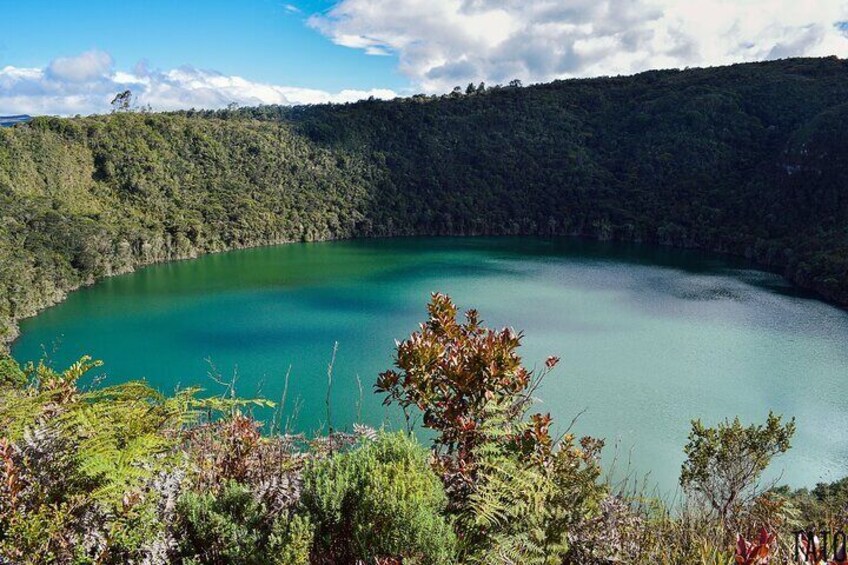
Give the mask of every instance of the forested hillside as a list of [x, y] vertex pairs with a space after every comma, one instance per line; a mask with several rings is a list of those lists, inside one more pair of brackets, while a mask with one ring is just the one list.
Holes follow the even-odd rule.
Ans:
[[14, 337], [16, 321], [61, 298], [66, 291], [97, 278], [145, 264], [231, 248], [275, 242], [411, 234], [566, 234], [703, 248], [747, 256], [840, 304], [848, 302], [848, 63], [832, 58], [791, 60], [682, 71], [654, 71], [630, 77], [572, 80], [525, 87], [468, 88], [445, 96], [293, 108], [273, 107], [164, 114], [127, 113], [71, 119], [43, 118], [0, 131], [0, 337]]

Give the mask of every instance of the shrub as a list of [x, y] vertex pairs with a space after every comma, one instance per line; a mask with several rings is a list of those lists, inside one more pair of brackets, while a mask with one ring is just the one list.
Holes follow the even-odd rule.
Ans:
[[429, 467], [426, 451], [412, 439], [399, 433], [391, 434], [382, 433], [373, 441], [364, 441], [355, 449], [313, 463], [304, 471], [302, 502], [316, 526], [316, 558], [327, 563], [352, 563], [357, 560], [370, 561], [379, 558], [398, 557], [409, 563], [436, 564], [453, 562], [455, 539], [449, 523], [442, 514], [447, 502], [442, 485]]
[[0, 352], [0, 387], [8, 386], [11, 387], [20, 387], [26, 385], [26, 376], [17, 363], [11, 357]]
[[836, 530], [842, 528], [844, 524], [848, 523], [848, 476], [832, 483], [819, 483], [811, 490], [804, 488], [792, 491], [787, 487], [782, 487], [776, 490], [778, 494], [785, 496], [797, 507], [804, 520], [801, 526], [818, 531], [825, 529]]
[[283, 514], [275, 517], [253, 494], [248, 487], [233, 481], [225, 485], [218, 494], [188, 492], [181, 496], [177, 504], [173, 536], [177, 544], [173, 559], [182, 563], [247, 565], [272, 563], [280, 565], [307, 564], [312, 538], [312, 530], [308, 518]]
[[314, 528], [307, 516], [295, 515], [289, 520], [276, 519], [268, 543], [269, 550], [266, 562], [270, 562], [274, 565], [308, 565], [314, 537]]
[[786, 452], [790, 447], [790, 441], [795, 430], [794, 419], [785, 424], [781, 424], [781, 417], [770, 413], [765, 425], [751, 425], [745, 428], [738, 418], [721, 423], [715, 428], [706, 427], [698, 420], [693, 421], [688, 443], [684, 449], [687, 458], [682, 467], [680, 483], [684, 490], [702, 499], [728, 529], [735, 529], [734, 517], [740, 508], [750, 503], [759, 495], [758, 484], [760, 477], [774, 456]]

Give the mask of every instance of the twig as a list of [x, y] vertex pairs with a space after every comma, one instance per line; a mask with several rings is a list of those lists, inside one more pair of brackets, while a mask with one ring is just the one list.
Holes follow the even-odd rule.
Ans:
[[333, 430], [331, 412], [331, 398], [332, 382], [334, 365], [338, 348], [338, 342], [336, 341], [334, 345], [331, 359], [327, 369], [328, 383], [326, 397], [326, 413], [327, 417], [328, 433], [332, 436]]
[[362, 423], [362, 413], [363, 393], [363, 389], [361, 380], [359, 375], [357, 372], [356, 376], [357, 386], [358, 384], [359, 395], [356, 407], [357, 413], [357, 423]]
[[274, 428], [277, 434], [282, 432], [282, 420], [285, 408], [289, 383], [290, 373], [291, 375], [292, 365], [290, 364], [285, 375], [284, 382], [284, 387], [281, 396], [280, 404], [275, 412], [274, 423]]

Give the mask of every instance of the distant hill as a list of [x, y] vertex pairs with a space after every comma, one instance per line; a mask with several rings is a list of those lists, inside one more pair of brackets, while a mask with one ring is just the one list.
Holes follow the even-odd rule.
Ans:
[[0, 116], [0, 127], [8, 127], [19, 123], [31, 121], [32, 117], [28, 115], [14, 115], [10, 116]]
[[570, 235], [703, 249], [746, 257], [841, 305], [848, 305], [848, 62], [835, 58], [787, 60], [702, 69], [653, 71], [633, 76], [561, 81], [524, 87], [472, 87], [449, 95], [291, 108], [272, 106], [211, 112], [125, 113], [71, 119], [39, 117], [22, 127], [0, 129], [0, 335], [14, 336], [16, 321], [62, 298], [67, 290], [137, 266], [219, 250], [279, 242], [404, 235]]

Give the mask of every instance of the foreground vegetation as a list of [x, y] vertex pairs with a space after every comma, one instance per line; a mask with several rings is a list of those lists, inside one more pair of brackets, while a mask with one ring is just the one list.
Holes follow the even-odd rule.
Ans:
[[442, 97], [417, 96], [392, 101], [293, 108], [272, 107], [166, 114], [119, 112], [112, 115], [70, 119], [42, 118], [0, 131], [0, 342], [13, 339], [17, 321], [56, 301], [80, 285], [145, 264], [238, 247], [291, 241], [416, 234], [512, 234], [575, 235], [703, 248], [745, 256], [840, 304], [848, 305], [848, 63], [832, 58], [790, 60], [681, 71], [655, 71], [629, 77], [560, 81], [545, 85], [466, 88]]
[[270, 429], [249, 415], [253, 407], [271, 407], [269, 401], [204, 396], [193, 388], [165, 398], [139, 381], [106, 388], [80, 386], [80, 379], [98, 364], [86, 358], [61, 373], [44, 364], [22, 367], [6, 356], [0, 364], [0, 563], [391, 564], [567, 564], [638, 563], [756, 564], [790, 562], [794, 549], [793, 531], [802, 527], [833, 528], [844, 525], [848, 491], [844, 481], [807, 492], [759, 484], [760, 476], [773, 457], [788, 450], [795, 425], [771, 414], [765, 424], [745, 426], [737, 420], [710, 427], [694, 421], [680, 478], [686, 499], [674, 505], [605, 483], [598, 459], [604, 441], [592, 438], [552, 437], [550, 415], [531, 413], [533, 391], [559, 360], [551, 356], [538, 373], [526, 370], [518, 353], [522, 334], [486, 328], [473, 310], [462, 321], [449, 297], [434, 294], [426, 323], [398, 346], [394, 367], [377, 378], [376, 392], [411, 415], [419, 413], [433, 440], [428, 449], [409, 434], [353, 425], [353, 431], [308, 438]]

